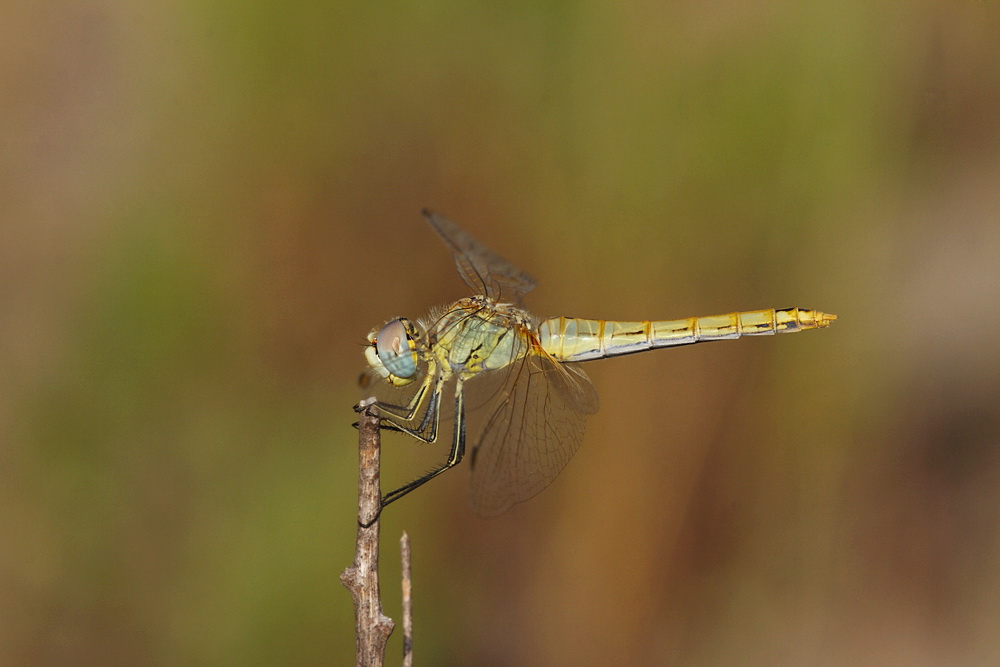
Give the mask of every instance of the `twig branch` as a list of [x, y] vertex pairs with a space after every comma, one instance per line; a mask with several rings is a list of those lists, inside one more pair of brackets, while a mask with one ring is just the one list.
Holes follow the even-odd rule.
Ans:
[[351, 592], [356, 614], [356, 663], [359, 667], [378, 666], [383, 665], [386, 643], [394, 627], [394, 622], [382, 613], [378, 576], [379, 536], [380, 523], [377, 519], [380, 507], [380, 485], [379, 481], [380, 447], [379, 418], [375, 407], [362, 403], [358, 421], [360, 462], [359, 469], [359, 508], [355, 558], [353, 564], [342, 573], [341, 581]]
[[404, 530], [401, 539], [402, 584], [402, 613], [403, 635], [403, 667], [413, 667], [413, 625], [412, 592], [412, 573], [410, 539], [408, 535]]

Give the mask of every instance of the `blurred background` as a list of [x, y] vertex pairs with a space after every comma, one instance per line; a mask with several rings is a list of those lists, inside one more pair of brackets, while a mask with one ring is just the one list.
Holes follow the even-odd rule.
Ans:
[[[447, 251], [419, 217], [421, 207], [438, 209], [540, 280], [526, 304], [538, 315], [662, 320], [768, 307], [805, 306], [839, 314], [836, 326], [820, 332], [688, 347], [588, 364], [603, 403], [576, 458], [546, 492], [496, 519], [479, 519], [469, 507], [466, 464], [389, 508], [383, 520], [382, 582], [386, 612], [399, 621], [398, 538], [404, 528], [413, 536], [417, 660], [432, 665], [990, 664], [1000, 660], [1000, 208], [1000, 9], [994, 2], [514, 3], [501, 8], [464, 3], [105, 2], [14, 3], [0, 29], [0, 664], [350, 664], [354, 655], [353, 609], [338, 576], [354, 557], [357, 457], [353, 412], [365, 334], [394, 316], [414, 316], [467, 294]], [[442, 461], [445, 450], [390, 433], [383, 440], [383, 485], [392, 489]], [[401, 648], [399, 629], [390, 642], [390, 665]]]

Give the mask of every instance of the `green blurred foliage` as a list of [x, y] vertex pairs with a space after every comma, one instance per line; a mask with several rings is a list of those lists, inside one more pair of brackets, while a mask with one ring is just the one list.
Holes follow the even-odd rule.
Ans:
[[[403, 528], [413, 535], [418, 659], [429, 664], [985, 664], [997, 661], [1000, 476], [998, 252], [1000, 248], [1000, 18], [995, 3], [926, 0], [910, 3], [518, 3], [494, 7], [464, 3], [23, 3], [6, 11], [0, 31], [0, 455], [0, 661], [4, 664], [349, 664], [353, 654], [353, 611], [337, 577], [353, 558], [356, 435], [350, 426], [365, 333], [392, 316], [414, 316], [465, 293], [445, 249], [418, 218], [422, 206], [440, 210], [541, 280], [527, 304], [541, 315], [665, 319], [766, 307], [814, 306], [842, 317], [829, 331], [628, 357], [588, 367], [603, 400], [579, 456], [545, 493], [493, 521], [472, 516], [466, 501], [467, 471], [459, 468], [389, 509], [384, 521], [383, 583], [387, 612], [398, 619], [396, 537]], [[434, 465], [444, 450], [388, 435], [384, 444], [384, 485], [393, 486]]]

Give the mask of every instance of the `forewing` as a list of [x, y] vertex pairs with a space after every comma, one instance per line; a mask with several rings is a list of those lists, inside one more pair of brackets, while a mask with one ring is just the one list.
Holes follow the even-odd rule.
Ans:
[[436, 213], [426, 210], [422, 212], [426, 220], [442, 239], [452, 252], [458, 269], [463, 279], [476, 294], [483, 294], [495, 300], [518, 303], [523, 295], [535, 287], [536, 281], [521, 269], [504, 259], [474, 238], [452, 221]]
[[597, 410], [596, 392], [583, 370], [577, 366], [560, 364], [539, 349], [497, 373], [505, 373], [504, 383], [488, 405], [488, 416], [472, 452], [472, 504], [477, 513], [486, 516], [498, 515], [514, 504], [527, 500], [538, 493], [554, 480], [577, 450], [583, 438], [586, 415]]

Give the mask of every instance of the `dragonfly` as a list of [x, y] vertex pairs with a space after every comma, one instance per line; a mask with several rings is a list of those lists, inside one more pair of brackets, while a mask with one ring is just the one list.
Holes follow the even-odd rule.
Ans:
[[[494, 516], [537, 494], [554, 480], [582, 444], [587, 416], [598, 411], [598, 395], [580, 362], [687, 344], [826, 328], [838, 317], [808, 308], [767, 309], [663, 321], [619, 321], [561, 317], [540, 320], [521, 306], [522, 298], [537, 285], [534, 279], [445, 217], [425, 209], [423, 217], [451, 251], [459, 273], [474, 295], [435, 309], [422, 319], [395, 318], [369, 333], [365, 352], [368, 367], [361, 384], [377, 388], [373, 403], [379, 409], [381, 428], [401, 432], [428, 444], [437, 441], [443, 413], [453, 415], [451, 448], [446, 460], [418, 478], [382, 496], [379, 511], [464, 460], [468, 441], [471, 466], [471, 496], [473, 508], [479, 515]], [[469, 427], [468, 415], [477, 416], [475, 429]]]

